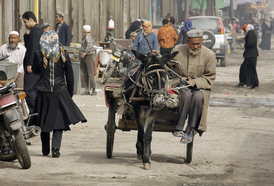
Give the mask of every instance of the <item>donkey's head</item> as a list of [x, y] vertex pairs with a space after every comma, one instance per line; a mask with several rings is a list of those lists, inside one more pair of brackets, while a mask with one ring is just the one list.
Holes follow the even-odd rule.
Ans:
[[144, 91], [147, 96], [150, 97], [154, 107], [163, 107], [165, 102], [164, 99], [164, 95], [167, 94], [167, 90], [166, 90], [165, 86], [167, 79], [167, 73], [164, 66], [167, 62], [174, 58], [178, 53], [179, 52], [176, 52], [160, 57], [154, 54], [149, 54], [146, 56], [134, 50], [132, 50], [133, 53], [136, 57], [138, 59], [142, 62], [142, 68], [141, 66], [142, 72], [141, 77], [142, 75], [141, 83], [142, 83], [144, 87]]

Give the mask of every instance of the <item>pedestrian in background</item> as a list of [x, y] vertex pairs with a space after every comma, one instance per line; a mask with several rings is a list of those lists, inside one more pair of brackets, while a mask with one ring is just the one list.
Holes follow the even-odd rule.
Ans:
[[2, 45], [0, 49], [0, 54], [1, 58], [3, 56], [9, 55], [9, 57], [7, 59], [9, 62], [18, 64], [17, 65], [17, 72], [14, 82], [15, 80], [16, 87], [19, 88], [23, 88], [24, 82], [24, 75], [23, 60], [25, 56], [26, 50], [26, 48], [22, 45], [19, 43], [20, 39], [19, 34], [17, 31], [11, 31], [8, 38], [9, 39], [9, 43]]
[[74, 78], [71, 63], [68, 53], [64, 51], [63, 46], [59, 42], [57, 33], [52, 30], [46, 32], [41, 36], [40, 43], [41, 49], [36, 52], [34, 58], [35, 62], [33, 68], [34, 73], [41, 74], [41, 77], [38, 84], [38, 93], [36, 101], [36, 111], [38, 114], [38, 119], [36, 124], [41, 128], [42, 132], [41, 131], [42, 152], [45, 157], [50, 153], [50, 132], [53, 131], [52, 144], [52, 157], [57, 158], [60, 156], [61, 143], [63, 131], [71, 130], [70, 129], [69, 125], [87, 121], [77, 106], [72, 99], [73, 94]]
[[263, 50], [270, 50], [271, 48], [271, 39], [272, 29], [272, 25], [269, 18], [265, 18], [263, 21], [261, 26], [262, 30], [262, 39], [260, 45], [259, 43], [259, 48], [261, 48]]
[[[81, 78], [81, 82], [82, 88], [85, 88], [85, 92], [82, 93], [82, 95], [95, 95], [97, 94], [96, 90], [95, 71], [95, 55], [94, 57], [95, 52], [93, 48], [94, 44], [94, 42], [91, 36], [91, 27], [88, 25], [84, 25], [83, 28], [83, 32], [84, 36], [82, 40], [81, 50], [80, 61]], [[92, 91], [90, 94], [90, 90], [92, 89]]]
[[67, 23], [65, 23], [64, 18], [64, 14], [61, 12], [57, 12], [56, 15], [56, 19], [57, 23], [55, 27], [55, 31], [56, 31], [59, 37], [59, 42], [64, 46], [70, 46], [71, 37], [70, 30], [70, 29]]
[[136, 31], [137, 30], [141, 28], [141, 20], [139, 19], [135, 19], [137, 20], [132, 23], [131, 24], [131, 25], [127, 31], [126, 30], [125, 37], [126, 39], [130, 39], [131, 33]]
[[184, 26], [182, 28], [177, 41], [176, 44], [176, 45], [183, 44], [187, 44], [187, 35], [186, 33], [191, 30], [192, 30], [196, 29], [192, 26], [192, 21], [191, 19], [187, 19], [185, 22]]
[[231, 31], [231, 35], [233, 38], [232, 47], [232, 51], [235, 52], [236, 52], [236, 47], [237, 49], [236, 43], [238, 28], [238, 24], [236, 22], [236, 18], [232, 18], [232, 20], [230, 24], [229, 25]]
[[274, 24], [273, 19], [274, 18], [270, 17], [269, 18], [271, 25], [272, 29], [271, 34], [273, 32]]
[[160, 52], [162, 56], [164, 56], [171, 53], [171, 51], [175, 45], [176, 40], [177, 42], [178, 37], [175, 31], [169, 24], [169, 23], [167, 19], [163, 19], [162, 24], [163, 22], [163, 27], [158, 30], [157, 37], [160, 48]]
[[43, 32], [50, 31], [51, 29], [51, 25], [50, 24], [46, 22], [46, 24], [45, 22], [42, 26], [41, 24], [41, 28], [43, 29]]
[[253, 18], [252, 20], [252, 24], [254, 28], [254, 31], [256, 35], [256, 36], [258, 40], [258, 33], [259, 27], [259, 23], [258, 23], [256, 18]]
[[177, 35], [177, 31], [175, 25], [175, 19], [172, 15], [169, 19], [168, 17], [168, 22], [169, 26], [173, 27]]
[[[142, 32], [138, 32], [134, 42], [133, 47], [132, 49], [141, 53], [144, 55], [146, 55], [150, 52], [151, 52], [150, 48], [147, 41], [144, 36]], [[152, 25], [150, 21], [145, 21], [142, 26], [142, 28], [145, 34], [146, 35], [150, 45], [152, 49], [153, 50], [158, 51], [158, 40], [156, 34], [152, 32]], [[135, 56], [133, 56], [133, 61], [135, 60]], [[139, 59], [138, 62], [139, 63], [140, 63]]]
[[253, 89], [259, 86], [259, 82], [256, 69], [257, 62], [257, 58], [259, 55], [257, 47], [257, 38], [254, 30], [254, 26], [250, 24], [246, 24], [241, 28], [244, 32], [245, 36], [245, 43], [244, 47], [245, 49], [243, 54], [244, 58], [244, 62], [242, 63], [240, 68], [239, 79], [240, 83], [236, 86], [241, 87], [245, 85]]
[[30, 11], [26, 11], [22, 16], [25, 25], [26, 31], [24, 35], [24, 39], [26, 50], [26, 52], [23, 63], [24, 67], [24, 92], [26, 92], [26, 101], [30, 111], [30, 114], [32, 114], [34, 110], [36, 95], [37, 97], [37, 83], [40, 77], [39, 75], [32, 72], [33, 60], [35, 52], [35, 51], [40, 50], [40, 47], [39, 42], [40, 38], [43, 33], [43, 31], [41, 27], [37, 22], [36, 17], [34, 13]]

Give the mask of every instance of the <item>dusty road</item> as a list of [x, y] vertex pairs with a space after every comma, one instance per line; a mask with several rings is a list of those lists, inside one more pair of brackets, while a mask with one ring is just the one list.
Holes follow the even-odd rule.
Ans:
[[[109, 185], [143, 185], [176, 185], [180, 186], [201, 185], [274, 185], [274, 138], [273, 134], [274, 114], [273, 106], [274, 102], [274, 58], [273, 51], [260, 51], [257, 70], [259, 75], [260, 87], [254, 91], [247, 88], [237, 88], [239, 67], [243, 60], [241, 50], [229, 55], [228, 67], [222, 68], [217, 63], [217, 79], [212, 91], [212, 96], [208, 116], [208, 131], [201, 137], [196, 137], [194, 143], [193, 161], [190, 165], [185, 163], [186, 146], [179, 143], [179, 138], [174, 137], [169, 133], [153, 132], [151, 164], [151, 170], [144, 170], [142, 164], [136, 157], [135, 143], [137, 131], [124, 132], [117, 130], [115, 134], [114, 150], [112, 159], [106, 159], [106, 133], [104, 128], [107, 118], [107, 109], [104, 102], [103, 86], [98, 85], [98, 95], [93, 97], [76, 95], [73, 98], [88, 120], [87, 124], [78, 124], [71, 127], [71, 131], [64, 133], [60, 159], [53, 159], [50, 155], [46, 157], [41, 154], [41, 143], [39, 138], [34, 139], [29, 149], [33, 166], [27, 170], [22, 170], [17, 161], [11, 162], [0, 162], [0, 185]], [[107, 84], [120, 84], [112, 80]]]

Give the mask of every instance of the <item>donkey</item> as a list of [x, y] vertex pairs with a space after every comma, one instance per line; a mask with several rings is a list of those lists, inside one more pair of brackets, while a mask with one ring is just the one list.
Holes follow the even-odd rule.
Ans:
[[154, 54], [149, 54], [146, 56], [136, 51], [132, 50], [133, 54], [141, 61], [141, 63], [138, 70], [133, 74], [131, 78], [127, 79], [123, 85], [125, 90], [131, 90], [126, 92], [125, 96], [127, 100], [133, 108], [135, 115], [136, 121], [138, 128], [138, 133], [136, 146], [138, 159], [142, 160], [145, 169], [147, 170], [151, 168], [150, 160], [151, 148], [151, 144], [153, 127], [155, 119], [156, 111], [163, 108], [165, 104], [164, 95], [168, 93], [165, 87], [166, 82], [167, 78], [167, 72], [164, 66], [167, 62], [175, 57], [179, 53], [177, 52], [161, 57]]

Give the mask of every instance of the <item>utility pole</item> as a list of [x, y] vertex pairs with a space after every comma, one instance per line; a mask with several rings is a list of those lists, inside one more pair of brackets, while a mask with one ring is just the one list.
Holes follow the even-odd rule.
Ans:
[[234, 0], [230, 0], [230, 16], [231, 20], [233, 16], [234, 18], [233, 10], [234, 6], [233, 2], [234, 4]]
[[185, 20], [184, 21], [189, 18], [189, 0], [185, 0]]
[[184, 17], [182, 9], [183, 0], [177, 0], [177, 6], [178, 20], [180, 20], [180, 22], [183, 21], [185, 20], [182, 20], [183, 15]]
[[204, 6], [204, 0], [202, 0], [201, 7], [201, 16], [204, 16], [205, 15]]
[[156, 25], [156, 17], [155, 4], [155, 0], [153, 0], [151, 1], [152, 11], [152, 25]]
[[206, 16], [216, 16], [216, 15], [215, 0], [207, 0], [207, 7]]

